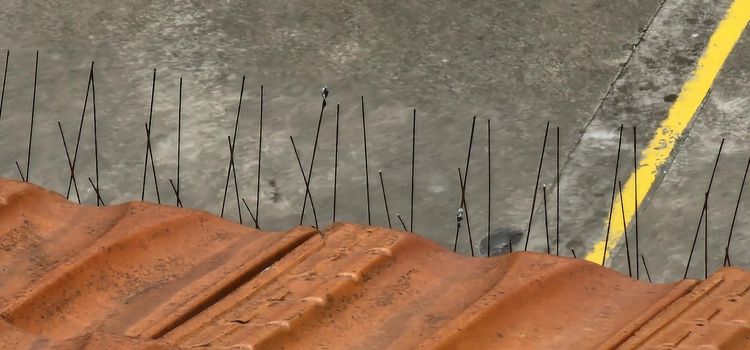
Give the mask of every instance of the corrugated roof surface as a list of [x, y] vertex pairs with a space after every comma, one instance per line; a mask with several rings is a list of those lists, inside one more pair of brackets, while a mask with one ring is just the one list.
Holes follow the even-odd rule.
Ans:
[[32, 185], [2, 179], [0, 191], [0, 347], [11, 349], [52, 346], [63, 349], [130, 348], [158, 349], [199, 347], [273, 349], [355, 349], [600, 348], [656, 348], [714, 346], [731, 349], [750, 348], [750, 273], [732, 268], [723, 269], [704, 282], [689, 280], [664, 285], [646, 284], [585, 261], [532, 253], [518, 253], [492, 258], [473, 258], [456, 255], [430, 241], [410, 233], [338, 222], [321, 233], [312, 228], [297, 228], [285, 233], [266, 233], [232, 223], [203, 212], [136, 202], [104, 208], [80, 206]]

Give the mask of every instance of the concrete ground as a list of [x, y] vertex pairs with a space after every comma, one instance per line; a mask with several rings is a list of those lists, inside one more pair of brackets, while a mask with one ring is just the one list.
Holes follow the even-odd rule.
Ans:
[[[323, 1], [249, 2], [224, 1], [220, 3], [149, 1], [67, 3], [39, 1], [9, 2], [0, 8], [0, 47], [12, 50], [0, 128], [0, 176], [19, 179], [16, 160], [25, 171], [31, 110], [35, 50], [40, 50], [30, 181], [60, 192], [67, 190], [67, 166], [56, 122], [61, 120], [69, 147], [74, 143], [84, 98], [90, 60], [96, 61], [97, 121], [101, 194], [108, 204], [140, 199], [152, 69], [157, 69], [152, 136], [162, 202], [175, 203], [168, 179], [176, 177], [178, 79], [183, 76], [181, 194], [184, 206], [220, 213], [229, 155], [226, 137], [232, 135], [242, 77], [247, 77], [235, 153], [241, 194], [255, 209], [260, 85], [265, 90], [259, 224], [265, 230], [284, 230], [298, 223], [305, 188], [288, 137], [294, 136], [306, 169], [309, 164], [324, 84], [330, 88], [311, 185], [321, 227], [332, 222], [335, 106], [341, 103], [337, 211], [337, 220], [368, 223], [360, 95], [365, 99], [372, 225], [388, 225], [377, 171], [382, 169], [393, 226], [399, 227], [396, 211], [410, 224], [411, 114], [416, 107], [417, 123], [414, 231], [452, 248], [460, 196], [457, 168], [465, 166], [473, 115], [477, 120], [466, 196], [476, 252], [487, 229], [487, 119], [492, 121], [492, 227], [507, 232], [526, 232], [545, 124], [552, 123], [540, 185], [548, 185], [550, 226], [554, 225], [555, 127], [560, 126], [560, 251], [584, 256], [601, 237], [608, 217], [618, 125], [639, 126], [639, 150], [644, 148], [692, 72], [731, 0], [527, 1], [441, 1], [388, 2], [364, 0], [352, 2]], [[728, 138], [710, 205], [712, 270], [720, 266], [720, 242], [725, 239], [745, 163], [746, 113], [748, 45], [745, 37], [733, 51], [707, 100], [642, 206], [639, 219], [644, 254], [656, 281], [681, 279], [720, 138]], [[95, 204], [95, 196], [86, 178], [94, 176], [92, 114], [88, 107], [77, 168], [78, 183], [86, 203]], [[750, 256], [743, 253], [749, 222], [740, 211], [732, 246], [732, 265], [750, 267]], [[529, 248], [545, 250], [541, 188]], [[225, 216], [237, 221], [236, 199], [230, 185]], [[627, 271], [619, 244], [611, 266]], [[627, 133], [623, 145], [623, 159], [632, 158], [632, 137]], [[690, 276], [701, 277], [703, 255], [698, 253]], [[458, 243], [461, 253], [470, 253], [465, 230]], [[622, 161], [622, 181], [633, 170], [632, 161]], [[157, 201], [150, 173], [146, 200]]]
[[[659, 187], [653, 192], [639, 219], [641, 243], [653, 278], [660, 281], [670, 280], [683, 276], [696, 231], [721, 139], [725, 139], [709, 198], [708, 267], [709, 274], [723, 265], [724, 253], [744, 172], [750, 156], [750, 120], [750, 88], [747, 83], [750, 79], [747, 62], [750, 62], [750, 38], [744, 36], [738, 43], [695, 120], [689, 134], [682, 143]], [[730, 261], [733, 266], [750, 267], [750, 256], [746, 250], [750, 243], [750, 221], [747, 190], [746, 188], [737, 214], [730, 246]], [[701, 225], [688, 277], [703, 278], [704, 272], [705, 227]], [[623, 271], [627, 271], [624, 247], [620, 247], [614, 265]]]

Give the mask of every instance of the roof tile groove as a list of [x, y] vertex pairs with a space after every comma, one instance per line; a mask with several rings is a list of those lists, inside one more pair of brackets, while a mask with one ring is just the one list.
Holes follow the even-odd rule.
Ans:
[[[206, 213], [133, 202], [113, 207], [99, 208], [70, 205], [61, 197], [41, 190], [31, 191], [22, 189], [25, 185], [5, 181], [0, 188], [0, 195], [7, 204], [2, 210], [6, 219], [0, 222], [0, 237], [12, 236], [16, 245], [0, 258], [3, 268], [0, 272], [2, 299], [0, 310], [2, 317], [20, 329], [57, 339], [64, 339], [94, 329], [124, 334], [132, 325], [135, 332], [148, 330], [147, 324], [176, 322], [222, 297], [315, 233], [313, 229], [296, 229], [285, 235], [264, 233], [224, 221]], [[17, 210], [15, 221], [8, 210]]]
[[733, 349], [750, 349], [750, 272], [725, 267], [703, 282], [688, 280], [659, 285], [640, 282], [583, 260], [523, 252], [488, 258], [459, 256], [422, 237], [400, 231], [339, 222], [321, 232], [303, 226], [284, 233], [266, 233], [230, 222], [204, 212], [137, 202], [102, 208], [77, 205], [33, 185], [0, 179], [0, 349], [52, 348], [57, 349], [169, 349], [181, 347], [276, 349], [484, 349], [573, 348], [580, 349], [710, 347]]
[[693, 348], [714, 345], [722, 349], [750, 349], [750, 280], [747, 272], [734, 268], [724, 268], [694, 288], [689, 294], [672, 304], [642, 327], [633, 337], [623, 344], [623, 348], [652, 348], [660, 346], [666, 348], [681, 346]]

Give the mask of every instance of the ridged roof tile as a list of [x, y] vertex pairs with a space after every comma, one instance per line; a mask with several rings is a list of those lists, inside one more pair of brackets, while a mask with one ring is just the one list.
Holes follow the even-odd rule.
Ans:
[[262, 232], [198, 211], [137, 202], [102, 208], [75, 205], [58, 195], [29, 184], [0, 179], [0, 347], [10, 349], [49, 347], [64, 349], [88, 348], [161, 349], [192, 347], [274, 349], [399, 349], [660, 348], [713, 346], [730, 349], [750, 348], [750, 272], [725, 267], [705, 281], [686, 280], [662, 285], [640, 282], [583, 260], [523, 252], [489, 258], [473, 258], [457, 255], [422, 237], [406, 232], [339, 222], [322, 231], [303, 226], [283, 233]]

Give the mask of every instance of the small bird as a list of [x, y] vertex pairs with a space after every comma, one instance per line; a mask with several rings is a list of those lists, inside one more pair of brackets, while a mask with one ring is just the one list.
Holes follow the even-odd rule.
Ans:
[[327, 98], [330, 92], [327, 87], [328, 86], [324, 86], [321, 90], [321, 95], [324, 101]]
[[463, 221], [464, 215], [464, 210], [463, 208], [459, 208], [457, 212], [457, 224], [460, 229], [461, 222]]

